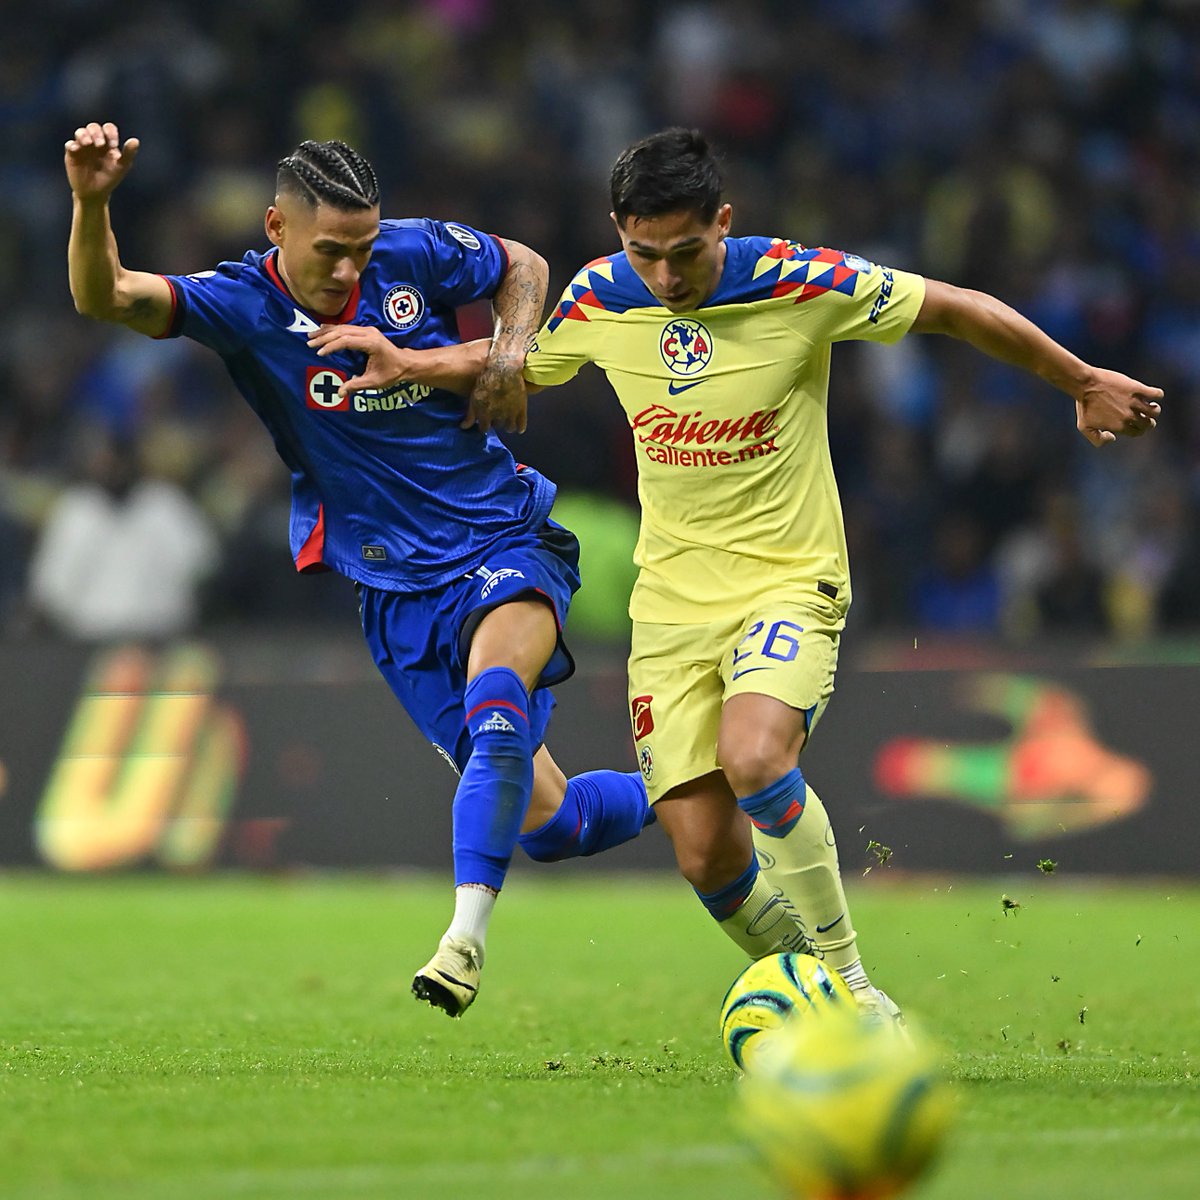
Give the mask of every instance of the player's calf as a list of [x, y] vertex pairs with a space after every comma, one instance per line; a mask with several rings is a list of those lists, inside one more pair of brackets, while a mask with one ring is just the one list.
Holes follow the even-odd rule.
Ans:
[[540, 827], [520, 836], [519, 843], [531, 859], [543, 862], [555, 862], [579, 856], [591, 856], [630, 840], [655, 819], [640, 772], [624, 773], [608, 770], [600, 770], [579, 775], [567, 781], [564, 798], [558, 810], [550, 820]]

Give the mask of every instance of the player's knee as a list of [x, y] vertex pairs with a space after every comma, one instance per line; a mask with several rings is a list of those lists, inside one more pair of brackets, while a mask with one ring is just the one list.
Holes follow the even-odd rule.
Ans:
[[795, 759], [789, 757], [786, 747], [780, 746], [768, 738], [746, 740], [734, 745], [721, 745], [720, 758], [722, 769], [731, 788], [738, 797], [760, 792], [796, 766]]

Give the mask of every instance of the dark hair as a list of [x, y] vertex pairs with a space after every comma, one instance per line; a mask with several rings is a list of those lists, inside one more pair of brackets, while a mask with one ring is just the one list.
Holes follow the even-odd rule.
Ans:
[[306, 140], [278, 164], [276, 190], [294, 195], [313, 208], [321, 203], [346, 211], [372, 208], [379, 203], [379, 187], [375, 173], [369, 162], [344, 142], [337, 140], [318, 142]]
[[696, 211], [704, 221], [712, 221], [720, 207], [723, 183], [722, 172], [705, 136], [697, 130], [673, 127], [640, 140], [623, 151], [614, 164], [611, 175], [611, 195], [613, 212], [622, 226], [629, 217], [652, 217], [688, 209]]

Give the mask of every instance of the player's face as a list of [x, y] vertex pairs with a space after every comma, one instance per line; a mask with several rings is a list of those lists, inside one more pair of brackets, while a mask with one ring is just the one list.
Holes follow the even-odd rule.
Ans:
[[723, 204], [712, 221], [706, 222], [695, 210], [684, 210], [653, 217], [629, 217], [624, 225], [613, 215], [622, 244], [631, 266], [659, 302], [671, 312], [685, 312], [696, 308], [711, 296], [718, 284], [724, 264], [725, 252], [724, 240], [730, 228], [732, 210], [730, 204]]
[[267, 212], [266, 229], [269, 239], [279, 247], [278, 268], [296, 300], [308, 310], [322, 316], [336, 316], [344, 307], [368, 262], [379, 231], [379, 209], [343, 211], [321, 203], [313, 209], [292, 196], [281, 195]]

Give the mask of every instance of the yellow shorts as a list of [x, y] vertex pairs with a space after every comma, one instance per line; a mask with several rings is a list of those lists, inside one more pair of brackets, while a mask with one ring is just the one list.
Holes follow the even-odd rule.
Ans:
[[728, 697], [743, 693], [765, 694], [807, 713], [810, 734], [832, 695], [843, 615], [786, 602], [766, 603], [748, 616], [701, 624], [666, 625], [634, 622], [629, 667], [630, 710], [636, 753], [652, 804], [673, 788], [717, 770], [717, 740], [722, 707]]

